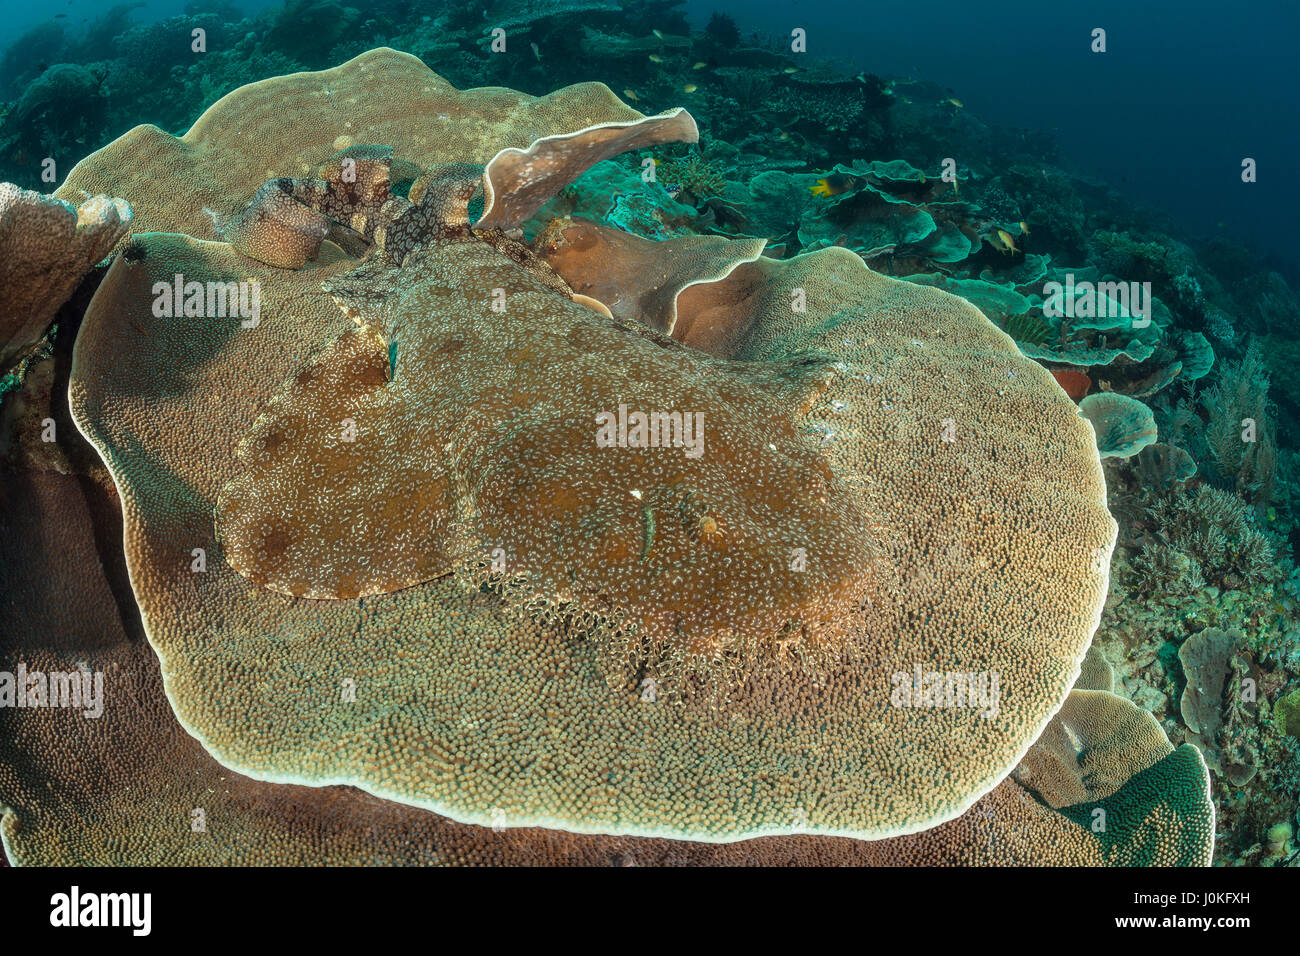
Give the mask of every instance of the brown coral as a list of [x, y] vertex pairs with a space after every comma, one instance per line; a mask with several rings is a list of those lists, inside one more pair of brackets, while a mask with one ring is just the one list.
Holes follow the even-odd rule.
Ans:
[[245, 208], [252, 193], [270, 179], [282, 176], [308, 176], [337, 151], [364, 144], [385, 144], [420, 168], [443, 162], [486, 162], [505, 147], [523, 148], [536, 139], [596, 125], [636, 121], [643, 116], [618, 100], [603, 83], [580, 83], [539, 98], [496, 86], [459, 91], [413, 56], [381, 46], [330, 70], [274, 77], [239, 88], [210, 106], [183, 137], [173, 137], [152, 125], [141, 125], [76, 164], [55, 196], [74, 202], [97, 193], [126, 197], [137, 210], [136, 230], [179, 233], [201, 238], [217, 238], [217, 226]]
[[[508, 829], [464, 825], [344, 787], [299, 787], [256, 781], [221, 767], [174, 721], [163, 693], [157, 662], [138, 634], [138, 622], [115, 604], [109, 580], [121, 570], [101, 567], [95, 542], [115, 540], [117, 518], [103, 497], [84, 494], [72, 476], [0, 474], [5, 517], [0, 520], [0, 575], [5, 592], [25, 597], [0, 609], [0, 645], [7, 659], [22, 659], [34, 672], [102, 674], [107, 708], [94, 720], [73, 709], [5, 709], [0, 712], [0, 794], [4, 807], [0, 837], [13, 862], [28, 865], [345, 865], [349, 864], [498, 865], [766, 865], [1099, 865], [1103, 849], [1088, 829], [1051, 810], [1014, 781], [1004, 781], [961, 818], [916, 835], [872, 842], [830, 837], [788, 836], [721, 844], [575, 834], [534, 828]], [[82, 759], [67, 762], [57, 755], [74, 746]], [[60, 639], [47, 640], [52, 622]]]
[[83, 277], [110, 252], [121, 237], [132, 227], [132, 212], [129, 203], [100, 194], [86, 199], [79, 205], [0, 182], [0, 317], [0, 370], [41, 338], [60, 306], [67, 301]]
[[[1114, 532], [1088, 427], [1053, 382], [971, 307], [941, 292], [876, 276], [845, 249], [780, 262], [758, 259], [682, 288], [674, 338], [713, 346], [713, 357], [699, 356], [650, 331], [573, 304], [602, 263], [580, 261], [573, 274], [544, 280], [533, 257], [493, 229], [470, 236], [466, 214], [448, 215], [446, 170], [434, 169], [373, 235], [375, 250], [359, 266], [328, 242], [296, 272], [264, 266], [225, 244], [157, 234], [141, 240], [145, 258], [117, 263], [101, 287], [78, 340], [71, 391], [77, 422], [108, 463], [122, 496], [132, 583], [178, 719], [226, 764], [266, 778], [304, 782], [344, 781], [466, 821], [711, 840], [803, 832], [879, 838], [913, 832], [956, 817], [1002, 780], [1049, 719], [1074, 680], [1098, 616]], [[758, 671], [726, 707], [707, 714], [658, 699], [654, 679], [610, 692], [589, 627], [541, 624], [445, 575], [361, 599], [312, 602], [260, 588], [232, 569], [212, 529], [219, 496], [250, 467], [230, 451], [280, 414], [328, 414], [399, 384], [409, 361], [402, 340], [424, 334], [440, 320], [525, 346], [517, 356], [473, 349], [444, 370], [471, 395], [480, 369], [500, 390], [441, 441], [417, 428], [406, 435], [437, 466], [443, 453], [462, 460], [447, 472], [494, 483], [454, 494], [451, 511], [471, 503], [471, 543], [547, 534], [523, 500], [485, 500], [528, 472], [526, 450], [555, 454], [527, 431], [492, 433], [513, 407], [560, 407], [555, 382], [608, 382], [626, 356], [686, 376], [705, 408], [767, 408], [757, 419], [826, 500], [774, 473], [767, 487], [734, 490], [795, 514], [835, 508], [840, 485], [879, 529], [890, 560], [873, 605], [851, 614], [840, 661], [801, 680]], [[656, 547], [694, 559], [728, 543], [729, 512], [686, 508], [672, 537], [660, 502], [606, 524], [625, 551], [598, 570], [524, 542], [534, 581], [549, 602], [563, 571], [594, 575], [602, 589], [655, 572]], [[154, 281], [180, 272], [197, 281], [262, 281], [264, 322], [250, 330], [227, 320], [161, 321], [150, 309]], [[942, 673], [997, 674], [1011, 692], [984, 709], [894, 705], [891, 692], [916, 666]], [[348, 385], [315, 404], [293, 389], [316, 355]], [[348, 85], [367, 78], [365, 56], [343, 72], [288, 78], [294, 96], [318, 103], [312, 83]], [[748, 433], [724, 454], [724, 475], [769, 474]], [[361, 144], [419, 140], [383, 107], [374, 126], [349, 132]], [[539, 346], [507, 320], [518, 316], [567, 326]], [[402, 528], [402, 501], [375, 495], [371, 520]], [[549, 500], [566, 501], [560, 461], [546, 457]], [[838, 600], [862, 565], [853, 550], [828, 598]], [[588, 117], [567, 130], [635, 120], [610, 102], [607, 116]], [[469, 270], [449, 279], [429, 257], [436, 246]], [[344, 677], [357, 682], [357, 700], [343, 707], [333, 693]], [[257, 98], [241, 90], [245, 128], [259, 123]], [[627, 491], [658, 486], [656, 457]], [[544, 352], [569, 361], [543, 377], [533, 359]], [[381, 480], [411, 452], [397, 447], [398, 459], [367, 463]], [[320, 295], [323, 286], [366, 325], [358, 328]], [[505, 316], [482, 313], [495, 288], [504, 291]], [[355, 346], [363, 382], [335, 359]], [[769, 614], [758, 605], [715, 612], [688, 596], [700, 613]], [[710, 293], [747, 283], [743, 305]], [[797, 545], [814, 565], [824, 543], [813, 537]], [[463, 204], [472, 184], [461, 170], [451, 190]], [[786, 602], [745, 582], [740, 594]], [[231, 150], [212, 126], [211, 155]], [[429, 163], [428, 142], [402, 154]], [[262, 180], [231, 190], [247, 201]], [[734, 573], [751, 576], [751, 550]], [[226, 195], [224, 216], [242, 207]]]

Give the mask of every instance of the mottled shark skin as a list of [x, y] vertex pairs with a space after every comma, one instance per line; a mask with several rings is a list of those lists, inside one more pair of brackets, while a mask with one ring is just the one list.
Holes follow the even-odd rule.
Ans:
[[[348, 599], [397, 590], [479, 564], [518, 602], [538, 612], [582, 616], [627, 642], [626, 659], [610, 679], [622, 684], [647, 664], [697, 668], [705, 678], [723, 659], [742, 658], [751, 669], [763, 660], [834, 655], [850, 614], [864, 600], [875, 560], [869, 522], [796, 423], [834, 374], [830, 361], [811, 356], [780, 363], [730, 363], [691, 350], [638, 324], [605, 316], [573, 301], [568, 287], [528, 250], [497, 230], [470, 229], [467, 204], [486, 176], [480, 166], [452, 164], [431, 168], [404, 197], [356, 199], [354, 184], [272, 183], [285, 219], [346, 217], [377, 245], [357, 270], [330, 280], [323, 287], [358, 327], [335, 341], [276, 396], [238, 450], [246, 470], [223, 490], [217, 509], [217, 534], [230, 565], [260, 586], [301, 598]], [[664, 432], [640, 448], [628, 408], [663, 414]], [[826, 557], [812, 573], [790, 570], [789, 549], [813, 539]], [[367, 184], [384, 180], [369, 158], [361, 170]], [[770, 492], [756, 501], [744, 491], [756, 482]], [[607, 414], [610, 442], [602, 442], [600, 423]], [[744, 601], [717, 601], [718, 594], [746, 595]], [[245, 251], [264, 251], [252, 234]], [[253, 202], [270, 210], [265, 190]]]

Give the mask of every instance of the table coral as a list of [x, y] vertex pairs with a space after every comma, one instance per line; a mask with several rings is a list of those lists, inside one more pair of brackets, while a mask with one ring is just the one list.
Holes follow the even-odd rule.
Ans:
[[[275, 176], [307, 176], [338, 150], [367, 143], [383, 143], [420, 168], [439, 162], [485, 162], [506, 147], [527, 147], [534, 139], [602, 123], [638, 120], [642, 115], [621, 102], [601, 83], [582, 83], [537, 98], [498, 86], [459, 91], [411, 55], [380, 47], [330, 70], [276, 77], [243, 86], [212, 104], [182, 137], [174, 137], [151, 125], [141, 125], [77, 163], [55, 195], [74, 203], [98, 193], [127, 198], [137, 210], [135, 230], [182, 233], [199, 238], [218, 238], [216, 222], [244, 209], [254, 191]], [[279, 121], [290, 113], [296, 118], [292, 124]]]
[[[848, 859], [1028, 861], [1042, 838], [1011, 837], [1014, 853], [1001, 854], [996, 837], [1047, 819], [1063, 859], [1094, 863], [1113, 850], [1006, 779], [1075, 683], [1101, 605], [1115, 531], [1089, 429], [1051, 378], [969, 305], [940, 291], [875, 275], [844, 248], [779, 262], [760, 257], [761, 242], [601, 240], [587, 256], [564, 226], [525, 247], [514, 230], [582, 169], [616, 151], [694, 135], [694, 122], [681, 111], [643, 118], [594, 83], [536, 99], [500, 89], [459, 92], [403, 54], [378, 49], [334, 70], [268, 80], [229, 94], [179, 140], [143, 126], [78, 165], [64, 190], [119, 183], [147, 229], [101, 284], [78, 336], [69, 395], [78, 426], [105, 459], [121, 497], [130, 583], [176, 719], [225, 766], [266, 782], [355, 786], [465, 823], [557, 828], [614, 840], [673, 837], [727, 845], [714, 859], [733, 859], [745, 837], [885, 839], [841, 844]], [[702, 460], [591, 449], [596, 415], [635, 403], [706, 412], [710, 439]], [[262, 322], [154, 315], [154, 282], [179, 273], [196, 282], [260, 282]], [[918, 663], [940, 672], [997, 674], [1012, 693], [977, 709], [895, 706], [889, 690]], [[729, 686], [711, 708], [673, 699], [674, 655]], [[1144, 820], [1187, 857], [1198, 844], [1155, 787]], [[289, 107], [305, 116], [306, 137], [270, 121]], [[674, 575], [719, 585], [674, 591]], [[798, 656], [823, 657], [816, 668], [786, 668]], [[798, 851], [834, 860], [829, 842]], [[773, 574], [805, 574], [779, 590]], [[468, 211], [481, 184], [483, 212]], [[708, 847], [679, 851], [701, 862]]]
[[[912, 512], [949, 515], [924, 529], [905, 529], [893, 548], [905, 586], [875, 626], [902, 634], [913, 615], [931, 618], [911, 649], [902, 646], [877, 663], [837, 669], [825, 687], [759, 685], [728, 722], [609, 692], [591, 642], [531, 627], [444, 579], [356, 603], [309, 604], [257, 588], [228, 567], [210, 528], [217, 496], [241, 467], [218, 449], [234, 447], [284, 380], [350, 324], [330, 319], [309, 289], [344, 266], [324, 261], [284, 278], [267, 269], [264, 310], [276, 320], [247, 335], [212, 322], [186, 328], [152, 317], [147, 293], [155, 275], [180, 271], [203, 280], [250, 275], [249, 261], [220, 245], [160, 235], [148, 240], [149, 255], [135, 265], [121, 261], [100, 292], [79, 342], [73, 391], [79, 421], [114, 469], [128, 514], [128, 549], [147, 626], [169, 676], [168, 693], [182, 720], [223, 761], [273, 779], [356, 780], [377, 793], [440, 809], [462, 820], [488, 822], [494, 806], [515, 823], [731, 839], [792, 826], [802, 806], [814, 831], [885, 835], [960, 811], [1001, 777], [1000, 761], [1014, 761], [1071, 681], [1104, 589], [1104, 561], [1113, 527], [1099, 506], [1099, 474], [1081, 457], [1083, 487], [1075, 514], [1061, 523], [1077, 551], [1029, 548], [1017, 553], [1052, 557], [1032, 573], [1034, 594], [1050, 593], [1059, 624], [1047, 626], [1040, 597], [1031, 632], [1049, 641], [1040, 652], [1007, 657], [977, 642], [946, 647], [948, 629], [983, 633], [981, 602], [955, 603], [951, 594], [1021, 580], [952, 546], [969, 531], [937, 500]], [[966, 711], [895, 709], [887, 703], [888, 674], [908, 669], [920, 654], [941, 670], [1001, 670], [1004, 680], [1035, 693], [1005, 701], [995, 722]], [[942, 466], [924, 433], [898, 432], [886, 416], [878, 460], [884, 504], [892, 481], [940, 490], [964, 480], [979, 503], [962, 457]], [[299, 707], [350, 673], [365, 690], [354, 707]], [[1034, 403], [1058, 394], [1044, 371], [1036, 385], [1023, 384], [1035, 368], [1025, 362], [1001, 388]], [[953, 329], [922, 312], [889, 339], [926, 362], [910, 338]], [[971, 769], [957, 789], [898, 786], [897, 779], [931, 779], [941, 766]], [[832, 268], [817, 287], [814, 274], [790, 277], [827, 310], [839, 279]], [[1084, 427], [1062, 395], [1058, 422], [1046, 427], [1058, 443], [1063, 429], [1086, 449]], [[852, 284], [835, 293], [860, 304], [872, 277], [845, 252]], [[249, 667], [277, 675], [265, 694], [239, 693]], [[231, 640], [210, 643], [193, 623], [219, 613]], [[188, 556], [191, 547], [209, 548], [209, 566], [196, 591]], [[1027, 501], [1050, 501], [1028, 469], [1015, 469]], [[182, 391], [169, 400], [154, 356], [164, 354]], [[846, 761], [860, 762], [864, 743], [881, 773], [845, 776]], [[890, 741], [916, 737], [919, 720], [930, 752], [901, 751]], [[808, 769], [798, 783], [776, 768], [798, 752]], [[903, 410], [926, 393], [906, 389], [902, 377], [891, 395]], [[732, 784], [766, 779], [756, 798], [739, 796]], [[1008, 472], [981, 472], [1005, 501]], [[1019, 429], [1045, 418], [1027, 408], [1013, 415]], [[1078, 542], [1085, 514], [1095, 515], [1095, 539]], [[968, 513], [980, 525], [996, 514], [991, 502]], [[888, 793], [900, 816], [874, 819]], [[282, 735], [247, 735], [250, 726], [284, 727]], [[935, 292], [939, 309], [970, 308]], [[1061, 581], [1062, 591], [1041, 591], [1045, 577]], [[971, 356], [987, 362], [983, 333]], [[236, 394], [222, 386], [234, 374], [243, 383]], [[400, 660], [422, 660], [415, 669], [391, 666]], [[901, 299], [877, 314], [898, 316]], [[526, 766], [546, 766], [546, 774], [516, 772]], [[985, 401], [970, 395], [966, 407], [982, 410]], [[972, 371], [965, 388], [987, 380]], [[1002, 615], [1000, 630], [1021, 626]]]
[[[99, 550], [122, 530], [110, 498], [82, 487], [74, 476], [0, 473], [0, 492], [7, 507], [0, 522], [0, 584], [31, 600], [7, 603], [0, 613], [0, 648], [43, 672], [104, 673], [114, 705], [93, 721], [74, 710], [0, 710], [0, 841], [12, 863], [23, 865], [695, 865], [1098, 865], [1104, 861], [1102, 845], [1087, 828], [1048, 808], [1017, 782], [1004, 781], [960, 819], [911, 836], [873, 842], [797, 835], [718, 844], [577, 834], [534, 828], [491, 828], [460, 824], [414, 808], [382, 801], [351, 788], [286, 786], [254, 780], [218, 765], [170, 714], [156, 660], [142, 639], [132, 607], [115, 603], [110, 579], [121, 573], [120, 560]], [[47, 607], [58, 608], [60, 641], [49, 643]], [[74, 744], [84, 759], [68, 762], [51, 755]]]

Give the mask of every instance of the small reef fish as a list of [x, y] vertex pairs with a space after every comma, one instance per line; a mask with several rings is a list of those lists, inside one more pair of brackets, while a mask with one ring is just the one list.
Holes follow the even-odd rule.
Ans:
[[799, 68], [791, 66], [783, 69], [783, 73], [788, 75], [793, 74], [800, 72]]
[[682, 88], [683, 92], [688, 94], [695, 92], [698, 88], [697, 84], [690, 83], [686, 83]]
[[951, 98], [946, 101], [950, 104], [959, 109], [964, 107], [963, 102], [955, 98]]
[[1005, 254], [1014, 254], [1019, 251], [1014, 244], [1014, 239], [1008, 231], [999, 228], [994, 235], [990, 237], [990, 243]]
[[704, 69], [708, 64], [704, 61], [699, 61], [695, 63], [690, 67], [694, 70]]
[[1030, 234], [1030, 230], [1025, 220], [1018, 223], [1022, 234], [1026, 235]]
[[623, 95], [628, 99], [634, 101], [639, 101], [639, 97], [633, 90], [629, 89], [623, 89]]
[[852, 188], [858, 181], [856, 177], [837, 173], [818, 180], [815, 185], [809, 187], [811, 193], [815, 196], [824, 196], [828, 197], [842, 194]]
[[655, 527], [654, 513], [649, 505], [642, 505], [642, 512], [643, 523], [642, 532], [642, 548], [640, 562], [645, 563], [653, 546]]
[[661, 63], [665, 62], [665, 58], [657, 54], [650, 54], [649, 57], [650, 60], [655, 63]]
[[542, 59], [538, 45], [536, 42], [531, 42], [530, 46], [537, 60], [539, 61]]
[[660, 39], [664, 39], [664, 34], [658, 29], [653, 29], [652, 32], [654, 36]]

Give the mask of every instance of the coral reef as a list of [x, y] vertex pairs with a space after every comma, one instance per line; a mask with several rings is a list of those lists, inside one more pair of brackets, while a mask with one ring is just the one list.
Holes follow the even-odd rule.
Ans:
[[[625, 240], [617, 255], [584, 256], [566, 231], [542, 230], [535, 248], [571, 253], [557, 273], [497, 227], [512, 230], [603, 152], [690, 133], [680, 114], [628, 120], [611, 101], [601, 123], [534, 141], [527, 150], [483, 146], [484, 168], [435, 160], [405, 195], [390, 193], [396, 163], [385, 150], [320, 141], [317, 179], [276, 177], [243, 188], [245, 211], [228, 203], [217, 220], [231, 244], [151, 233], [135, 239], [140, 251], [118, 258], [79, 331], [70, 390], [78, 424], [106, 458], [123, 498], [133, 590], [151, 642], [171, 673], [168, 700], [207, 749], [260, 775], [353, 779], [402, 801], [454, 811], [455, 817], [487, 823], [498, 813], [514, 826], [567, 822], [567, 829], [733, 839], [767, 831], [885, 836], [958, 815], [1002, 778], [1070, 689], [1102, 598], [1113, 525], [1103, 507], [1092, 435], [1049, 374], [1018, 353], [974, 308], [940, 291], [875, 275], [843, 249], [782, 261], [759, 258], [746, 242], [728, 268], [693, 250], [695, 239], [668, 240], [665, 255], [690, 241], [682, 281], [670, 283], [662, 329], [630, 325], [595, 296], [594, 278], [653, 276], [649, 240]], [[864, 594], [874, 609], [860, 618], [859, 584], [809, 575], [809, 596], [846, 595], [849, 604], [826, 604], [778, 644], [754, 649], [766, 666], [794, 663], [814, 647], [813, 620], [846, 618], [879, 649], [886, 633], [922, 641], [926, 655], [947, 670], [999, 671], [1026, 689], [1025, 703], [1003, 700], [995, 722], [974, 713], [897, 707], [852, 687], [886, 687], [917, 649], [899, 646], [896, 659], [871, 660], [841, 645], [804, 703], [761, 670], [744, 671], [725, 705], [747, 715], [743, 727], [728, 728], [666, 696], [646, 701], [643, 676], [672, 688], [672, 672], [659, 670], [679, 628], [654, 634], [665, 607], [684, 622], [730, 609], [690, 602], [707, 592], [647, 590], [673, 569], [687, 574], [716, 537], [741, 549], [747, 535], [743, 501], [730, 505], [692, 468], [685, 509], [659, 498], [654, 474], [610, 476], [577, 499], [609, 494], [609, 561], [576, 561], [566, 556], [571, 470], [558, 458], [550, 478], [546, 448], [567, 454], [582, 443], [562, 438], [510, 451], [529, 435], [571, 428], [562, 405], [528, 428], [519, 417], [571, 366], [590, 387], [625, 364], [644, 371], [662, 363], [667, 381], [686, 375], [727, 453], [719, 461], [761, 468], [763, 448], [805, 457], [829, 484], [809, 503], [837, 514], [872, 516], [844, 539], [858, 549], [876, 538], [890, 565]], [[471, 571], [493, 542], [506, 542], [505, 576], [446, 575], [455, 545], [438, 566], [408, 574], [398, 554], [363, 540], [371, 528], [402, 520], [400, 511], [372, 524], [341, 509], [333, 532], [322, 523], [334, 494], [364, 489], [387, 501], [411, 497], [371, 480], [330, 483], [351, 450], [297, 441], [321, 428], [329, 435], [345, 412], [359, 427], [357, 444], [380, 464], [397, 460], [376, 442], [432, 425], [383, 426], [383, 403], [441, 402], [496, 381], [500, 395], [530, 394], [532, 402], [500, 405], [501, 429], [484, 408], [468, 418], [449, 404], [446, 438], [419, 439], [422, 447], [445, 447], [448, 479], [430, 484], [453, 497], [429, 499], [453, 526], [465, 516]], [[273, 652], [281, 679], [321, 687], [347, 658], [354, 666], [369, 656], [342, 645], [352, 638], [385, 648], [384, 660], [417, 654], [428, 662], [410, 674], [465, 676], [401, 689], [400, 674], [355, 675], [367, 692], [332, 730], [302, 713], [272, 712], [299, 694], [241, 696], [242, 704], [210, 690], [236, 687], [248, 662]], [[153, 314], [153, 278], [178, 271], [201, 282], [253, 275], [261, 282], [268, 325], [235, 332], [228, 323], [182, 327]], [[805, 774], [741, 801], [698, 788], [700, 759], [734, 750], [727, 736], [741, 731], [755, 769], [739, 779], [759, 779], [766, 754], [827, 752]], [[264, 521], [238, 518], [274, 491], [325, 480], [298, 533], [341, 536], [346, 548], [295, 552], [292, 537], [257, 542], [239, 558], [240, 539], [263, 534]], [[869, 719], [883, 725], [871, 758], [887, 770], [879, 797], [817, 782], [837, 764], [830, 753], [866, 743], [854, 729]], [[605, 682], [593, 615], [620, 615], [637, 654], [634, 672]], [[802, 434], [781, 438], [778, 418], [741, 416], [764, 422], [761, 442], [727, 426], [726, 402], [756, 401], [808, 418]], [[1047, 495], [1031, 463], [993, 465], [1008, 427], [1025, 439], [1024, 423], [1042, 428], [1025, 448], [1051, 455], [1057, 492]], [[981, 620], [995, 609], [955, 595], [1031, 583], [1037, 599], [1032, 619]], [[1167, 863], [1208, 853], [1208, 833], [1188, 816], [1188, 826], [1136, 841]], [[255, 584], [267, 560], [322, 583], [334, 602], [309, 603]], [[546, 538], [527, 537], [534, 514], [516, 514], [500, 490], [526, 486], [559, 508]], [[943, 635], [1024, 634], [1049, 640], [1040, 653], [986, 657], [996, 647]], [[409, 729], [366, 730], [392, 695], [421, 701]], [[915, 770], [930, 779], [936, 762], [970, 769], [951, 789], [897, 786]], [[499, 352], [473, 335], [521, 335], [497, 373], [460, 353]], [[183, 540], [206, 552], [203, 587], [175, 564], [168, 542]], [[709, 674], [745, 658], [744, 644], [692, 647]], [[235, 640], [191, 646], [192, 621], [216, 613]], [[485, 745], [501, 750], [452, 778], [438, 770], [453, 754]], [[913, 423], [952, 415], [960, 432], [953, 454], [936, 456], [946, 441]], [[915, 512], [937, 520], [917, 526], [893, 512], [891, 489], [906, 487], [922, 503]], [[552, 774], [515, 776], [508, 751], [526, 742]], [[208, 393], [242, 368], [241, 401], [216, 412]], [[534, 714], [557, 732], [509, 732], [501, 701], [516, 715]], [[104, 176], [119, 146], [88, 160], [75, 173], [92, 181]], [[157, 356], [186, 384], [170, 394], [155, 393]], [[776, 306], [800, 288], [814, 307], [805, 321]], [[126, 185], [135, 204], [167, 191], [143, 175]], [[876, 568], [866, 552], [831, 558], [825, 570]], [[745, 594], [749, 569], [759, 566], [731, 558], [729, 591]], [[588, 753], [577, 757], [559, 720], [579, 720]], [[395, 575], [363, 602], [358, 574]], [[931, 740], [935, 753], [905, 755], [890, 740]], [[611, 765], [636, 783], [613, 790], [597, 783]], [[296, 728], [282, 738], [243, 735], [243, 725]], [[342, 70], [389, 58], [397, 86], [406, 67], [383, 50]], [[967, 514], [947, 512], [940, 502], [960, 486]], [[440, 747], [404, 746], [439, 726]], [[810, 561], [824, 557], [825, 535], [808, 535]], [[342, 571], [337, 559], [369, 556], [365, 571]], [[466, 208], [481, 180], [485, 191], [474, 225]], [[980, 535], [976, 528], [1012, 519], [1019, 529]], [[722, 631], [754, 632], [753, 622], [736, 617]], [[922, 387], [942, 371], [953, 382], [940, 391]], [[574, 581], [584, 566], [600, 574], [633, 576]], [[448, 647], [429, 646], [423, 634], [456, 636]], [[298, 267], [252, 266], [245, 253]], [[522, 657], [505, 668], [489, 662], [506, 650]], [[578, 467], [627, 467], [636, 455]], [[675, 784], [677, 764], [697, 782], [693, 789]], [[504, 312], [493, 310], [491, 289], [506, 290]], [[210, 450], [241, 440], [239, 458]], [[251, 124], [258, 110], [225, 100]], [[308, 635], [331, 632], [330, 655]], [[312, 462], [313, 446], [345, 457]], [[240, 93], [251, 105], [265, 100], [256, 86]], [[626, 595], [622, 609], [589, 600]], [[1121, 861], [1118, 844], [1091, 851]], [[545, 334], [552, 320], [579, 334]], [[322, 287], [343, 307], [332, 319]], [[820, 316], [842, 316], [828, 337]], [[802, 508], [803, 491], [776, 496]], [[882, 378], [879, 351], [888, 349], [890, 373]], [[912, 808], [899, 801], [908, 792], [927, 802]], [[812, 751], [796, 740], [817, 727]], [[701, 810], [678, 809], [686, 792]], [[364, 605], [367, 622], [357, 629], [354, 613]], [[763, 616], [762, 603], [734, 607]], [[480, 783], [466, 787], [464, 773], [473, 769]]]
[[1270, 499], [1276, 471], [1276, 447], [1274, 415], [1268, 401], [1269, 381], [1259, 346], [1253, 343], [1240, 361], [1225, 363], [1211, 387], [1201, 394], [1208, 416], [1205, 437], [1217, 476], [1251, 499], [1266, 501]]
[[[1282, 423], [1300, 412], [1300, 303], [1279, 265], [1228, 239], [1187, 240], [1113, 190], [1064, 168], [1053, 143], [990, 127], [934, 82], [848, 72], [741, 30], [722, 12], [695, 31], [674, 2], [510, 1], [437, 8], [294, 0], [246, 15], [224, 3], [143, 24], [126, 3], [77, 28], [48, 21], [0, 55], [0, 338], [0, 585], [0, 644], [51, 670], [88, 665], [117, 675], [133, 703], [97, 724], [0, 711], [0, 834], [14, 863], [1018, 864], [1299, 865], [1300, 726], [1300, 453]], [[996, 714], [892, 706], [889, 679], [921, 660], [940, 672], [997, 672], [1010, 687]], [[595, 446], [598, 414], [634, 436], [623, 410], [702, 418], [707, 454]], [[257, 286], [262, 319], [154, 314], [155, 286], [178, 274], [213, 287]], [[110, 754], [134, 796], [47, 754], [55, 732]], [[167, 827], [204, 789], [237, 838], [182, 843]], [[36, 608], [55, 606], [60, 642], [42, 644]], [[1097, 809], [1124, 823], [1099, 837], [1088, 830]]]

